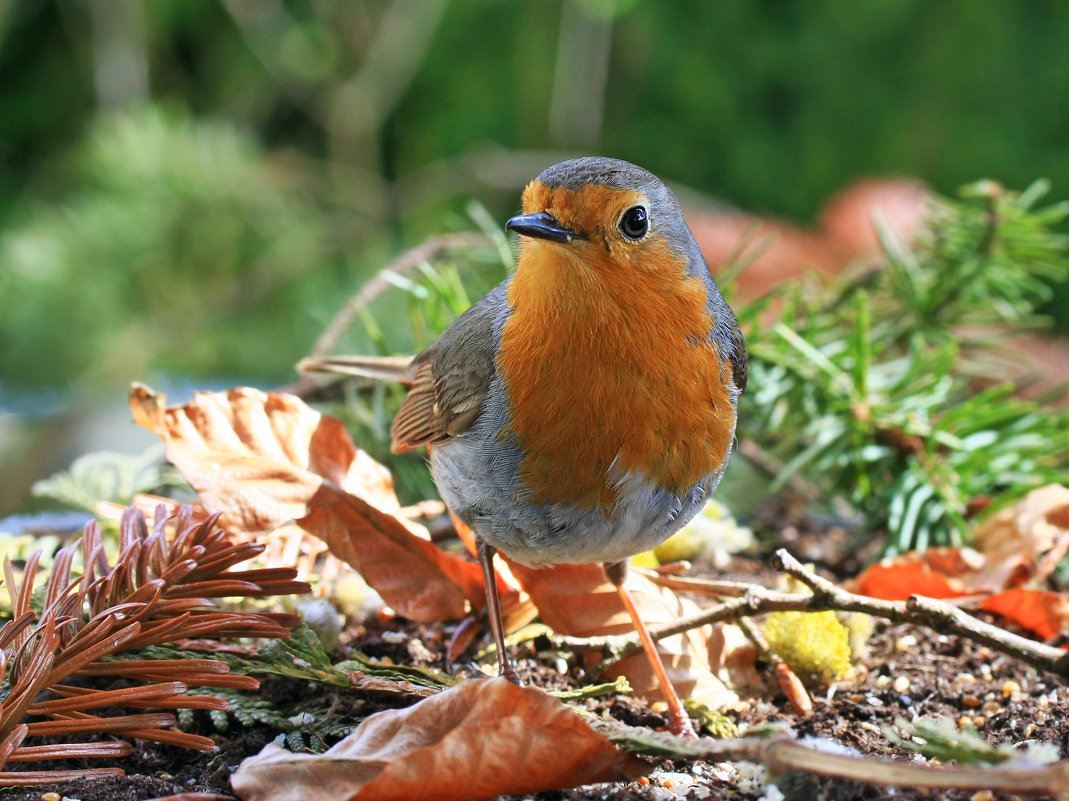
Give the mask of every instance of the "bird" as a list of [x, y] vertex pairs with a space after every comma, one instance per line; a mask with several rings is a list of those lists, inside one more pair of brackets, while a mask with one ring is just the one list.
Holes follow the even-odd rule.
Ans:
[[[692, 736], [691, 725], [624, 583], [629, 557], [655, 547], [681, 528], [705, 505], [724, 473], [734, 442], [739, 398], [748, 380], [747, 352], [737, 318], [721, 294], [669, 187], [651, 172], [623, 160], [589, 155], [545, 168], [522, 192], [522, 211], [504, 226], [520, 236], [517, 270], [455, 320], [432, 344], [405, 364], [401, 380], [410, 388], [391, 426], [392, 451], [401, 452], [428, 445], [431, 474], [446, 506], [472, 529], [485, 579], [489, 624], [497, 647], [499, 675], [519, 683], [506, 653], [493, 560], [497, 550], [523, 565], [537, 567], [568, 563], [601, 563], [632, 617], [669, 706], [669, 730]], [[301, 372], [338, 372], [382, 376], [375, 356], [305, 359]]]

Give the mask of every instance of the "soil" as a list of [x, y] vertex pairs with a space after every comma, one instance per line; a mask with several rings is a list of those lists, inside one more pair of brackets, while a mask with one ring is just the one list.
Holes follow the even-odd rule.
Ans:
[[[900, 718], [940, 715], [960, 721], [967, 717], [990, 743], [1042, 742], [1055, 745], [1062, 760], [1069, 755], [1069, 691], [1066, 682], [964, 639], [936, 635], [918, 627], [877, 625], [855, 678], [814, 698], [814, 713], [803, 719], [794, 714], [770, 677], [767, 693], [729, 716], [742, 727], [777, 721], [788, 724], [800, 735], [832, 740], [866, 755], [912, 760], [912, 752], [893, 746], [880, 728]], [[137, 740], [132, 756], [111, 763], [126, 770], [126, 776], [4, 791], [3, 800], [40, 801], [46, 792], [84, 801], [140, 801], [179, 794], [205, 793], [230, 799], [229, 778], [240, 762], [280, 734], [267, 726], [245, 727], [231, 718], [226, 732], [215, 731], [207, 714], [197, 712], [193, 731], [213, 737], [219, 748], [206, 754]], [[628, 784], [606, 784], [525, 796], [532, 801], [610, 801], [614, 799], [722, 799], [795, 798], [876, 799], [892, 797], [904, 801], [938, 798], [954, 801], [1008, 799], [1012, 796], [981, 795], [968, 791], [930, 792], [904, 788], [889, 789], [795, 775], [777, 778], [778, 791], [770, 787], [759, 768], [737, 771], [734, 766], [699, 763], [661, 763], [648, 779]], [[453, 625], [430, 626], [376, 618], [350, 630], [349, 646], [377, 658], [389, 657], [398, 663], [440, 666]], [[348, 711], [354, 724], [371, 712], [405, 703], [286, 679], [265, 679], [262, 692], [271, 698], [290, 702], [296, 712], [308, 704]], [[666, 719], [641, 701], [625, 696], [609, 696], [584, 702], [600, 714], [630, 725], [663, 726]], [[531, 649], [516, 654], [517, 667], [523, 679], [548, 690], [578, 684], [560, 673], [555, 657]], [[740, 561], [733, 566], [738, 574], [768, 574], [760, 560]], [[87, 761], [73, 760], [66, 764], [49, 763], [58, 769], [93, 767]], [[407, 639], [386, 635], [386, 631], [406, 633]], [[11, 764], [6, 770], [34, 767]]]

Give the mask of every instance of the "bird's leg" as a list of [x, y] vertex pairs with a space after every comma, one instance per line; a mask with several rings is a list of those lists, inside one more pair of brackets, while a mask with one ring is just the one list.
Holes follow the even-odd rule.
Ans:
[[697, 737], [696, 733], [675, 689], [670, 680], [654, 641], [641, 617], [630, 593], [625, 586], [628, 565], [626, 561], [611, 563], [604, 563], [604, 568], [607, 578], [615, 586], [619, 596], [631, 618], [649, 662], [657, 679], [668, 706], [669, 716], [669, 731], [673, 734], [690, 737]]
[[505, 636], [496, 577], [493, 565], [493, 558], [497, 550], [476, 537], [478, 558], [482, 567], [487, 601], [487, 609], [490, 627], [497, 650], [499, 674], [515, 685], [523, 685], [515, 672], [506, 653]]

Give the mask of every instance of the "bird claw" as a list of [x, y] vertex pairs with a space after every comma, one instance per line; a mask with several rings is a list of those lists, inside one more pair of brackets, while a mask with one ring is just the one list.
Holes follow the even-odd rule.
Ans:
[[524, 686], [523, 682], [512, 668], [508, 667], [507, 669], [499, 670], [499, 676], [504, 678], [514, 685], [520, 687]]
[[678, 710], [680, 714], [676, 714], [674, 710], [669, 716], [668, 731], [674, 735], [690, 738], [697, 738], [698, 736], [688, 715], [680, 710]]

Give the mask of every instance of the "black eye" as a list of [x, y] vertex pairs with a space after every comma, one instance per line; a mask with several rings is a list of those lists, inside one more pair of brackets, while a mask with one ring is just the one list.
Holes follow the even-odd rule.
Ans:
[[619, 223], [619, 227], [622, 233], [629, 238], [634, 240], [638, 240], [645, 236], [648, 231], [649, 226], [648, 215], [646, 208], [642, 206], [636, 206], [627, 210], [622, 217]]

